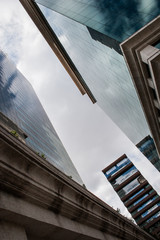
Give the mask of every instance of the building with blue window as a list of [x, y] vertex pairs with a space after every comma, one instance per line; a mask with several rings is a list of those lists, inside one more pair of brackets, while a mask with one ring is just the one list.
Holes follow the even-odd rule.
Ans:
[[160, 235], [160, 197], [157, 193], [143, 176], [128, 158], [126, 155], [123, 155], [103, 170], [103, 174], [104, 173], [107, 179], [111, 184], [114, 189], [117, 193], [121, 200], [127, 208], [131, 214], [133, 218], [139, 226], [151, 234], [159, 239]]
[[160, 11], [160, 4], [158, 0], [139, 1], [131, 0], [122, 1], [98, 0], [82, 0], [84, 1], [77, 0], [34, 0], [20, 0], [23, 5], [53, 50], [57, 55], [64, 66], [82, 93], [83, 94], [87, 93], [93, 102], [96, 102], [116, 124], [129, 138], [135, 145], [150, 133], [143, 111], [122, 54], [119, 44], [158, 15]]
[[160, 159], [157, 153], [157, 151], [153, 140], [149, 135], [146, 137], [136, 145], [138, 148], [146, 157], [156, 168], [159, 172], [160, 170]]
[[66, 151], [63, 145], [51, 123], [36, 94], [33, 88], [26, 78], [18, 71], [14, 63], [8, 59], [8, 57], [0, 50], [0, 122], [1, 126], [7, 126], [4, 128], [8, 128], [11, 133], [16, 134], [15, 131], [16, 131], [26, 145], [35, 151], [36, 153], [44, 158], [51, 163], [60, 170], [66, 174], [71, 177], [76, 181], [81, 184], [83, 183], [79, 175]]

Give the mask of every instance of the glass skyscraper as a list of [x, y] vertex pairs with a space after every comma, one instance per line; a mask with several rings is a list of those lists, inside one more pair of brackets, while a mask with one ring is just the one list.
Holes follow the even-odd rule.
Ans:
[[116, 40], [116, 41], [121, 42], [133, 34], [138, 30], [157, 16], [159, 15], [160, 9], [160, 2], [157, 0], [131, 0], [121, 0], [117, 1], [113, 0], [69, 0], [34, 0], [38, 3], [80, 23], [101, 33]]
[[[38, 6], [43, 16], [49, 25], [58, 38], [58, 40], [67, 52], [68, 56], [75, 65], [82, 78], [99, 105], [124, 133], [136, 144], [146, 136], [150, 134], [148, 126], [142, 109], [135, 89], [120, 49], [119, 44], [158, 15], [160, 11], [160, 3], [156, 0], [142, 0], [138, 1], [134, 0], [117, 1], [107, 0], [58, 0], [37, 0], [33, 3], [36, 8]], [[27, 0], [27, 4], [22, 0], [21, 1], [30, 14], [30, 10], [27, 5], [33, 1]], [[85, 92], [90, 96], [88, 91]]]
[[79, 175], [66, 151], [60, 140], [38, 98], [33, 88], [26, 78], [18, 71], [14, 63], [8, 59], [8, 58], [0, 49], [0, 112], [12, 121], [28, 136], [25, 140], [26, 144], [40, 155], [45, 156], [47, 161], [51, 162], [52, 164], [66, 174], [71, 177], [76, 181], [81, 184], [83, 183]]

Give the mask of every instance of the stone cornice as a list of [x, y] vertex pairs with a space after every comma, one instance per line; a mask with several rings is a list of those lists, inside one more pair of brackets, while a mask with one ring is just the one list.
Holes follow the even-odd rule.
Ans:
[[[63, 216], [71, 220], [91, 227], [106, 234], [107, 233], [128, 240], [154, 239], [147, 234], [134, 224], [129, 221], [91, 193], [68, 177], [44, 159], [39, 156], [33, 151], [5, 130], [0, 127], [0, 182], [1, 190], [11, 195], [18, 197], [24, 201], [29, 202], [48, 210], [57, 215]], [[0, 202], [0, 210], [4, 209]], [[105, 239], [104, 237], [99, 239]]]

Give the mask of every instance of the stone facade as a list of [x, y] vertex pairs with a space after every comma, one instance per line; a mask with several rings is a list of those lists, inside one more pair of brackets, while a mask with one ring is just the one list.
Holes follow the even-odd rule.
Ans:
[[0, 226], [0, 230], [1, 240], [27, 240], [37, 240], [41, 239], [46, 240], [54, 239], [59, 240], [64, 239], [71, 239], [88, 240], [93, 239], [122, 240], [149, 240], [154, 239], [134, 224], [119, 214], [114, 210], [87, 190], [78, 184], [35, 153], [24, 144], [8, 132], [2, 128], [0, 130], [0, 183], [1, 187], [0, 196]]

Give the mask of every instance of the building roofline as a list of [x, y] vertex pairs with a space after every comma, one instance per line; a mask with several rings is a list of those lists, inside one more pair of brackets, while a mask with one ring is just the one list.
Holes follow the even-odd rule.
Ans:
[[[136, 225], [132, 223], [90, 192], [86, 189], [78, 184], [33, 151], [6, 131], [0, 127], [0, 153], [1, 159], [0, 163], [1, 171], [0, 179], [2, 191], [2, 201], [0, 202], [0, 206], [2, 210], [2, 215], [5, 216], [7, 221], [15, 221], [20, 220], [20, 224], [24, 225], [27, 229], [29, 233], [34, 226], [35, 222], [41, 223], [44, 228], [49, 227], [54, 230], [56, 225], [64, 229], [68, 229], [73, 232], [77, 233], [80, 231], [81, 235], [86, 234], [86, 239], [90, 238], [99, 239], [106, 239], [110, 236], [117, 239], [117, 238], [135, 240], [153, 240], [154, 238], [150, 236]], [[46, 238], [50, 233], [45, 230]], [[94, 235], [93, 231], [97, 231], [97, 235]]]

